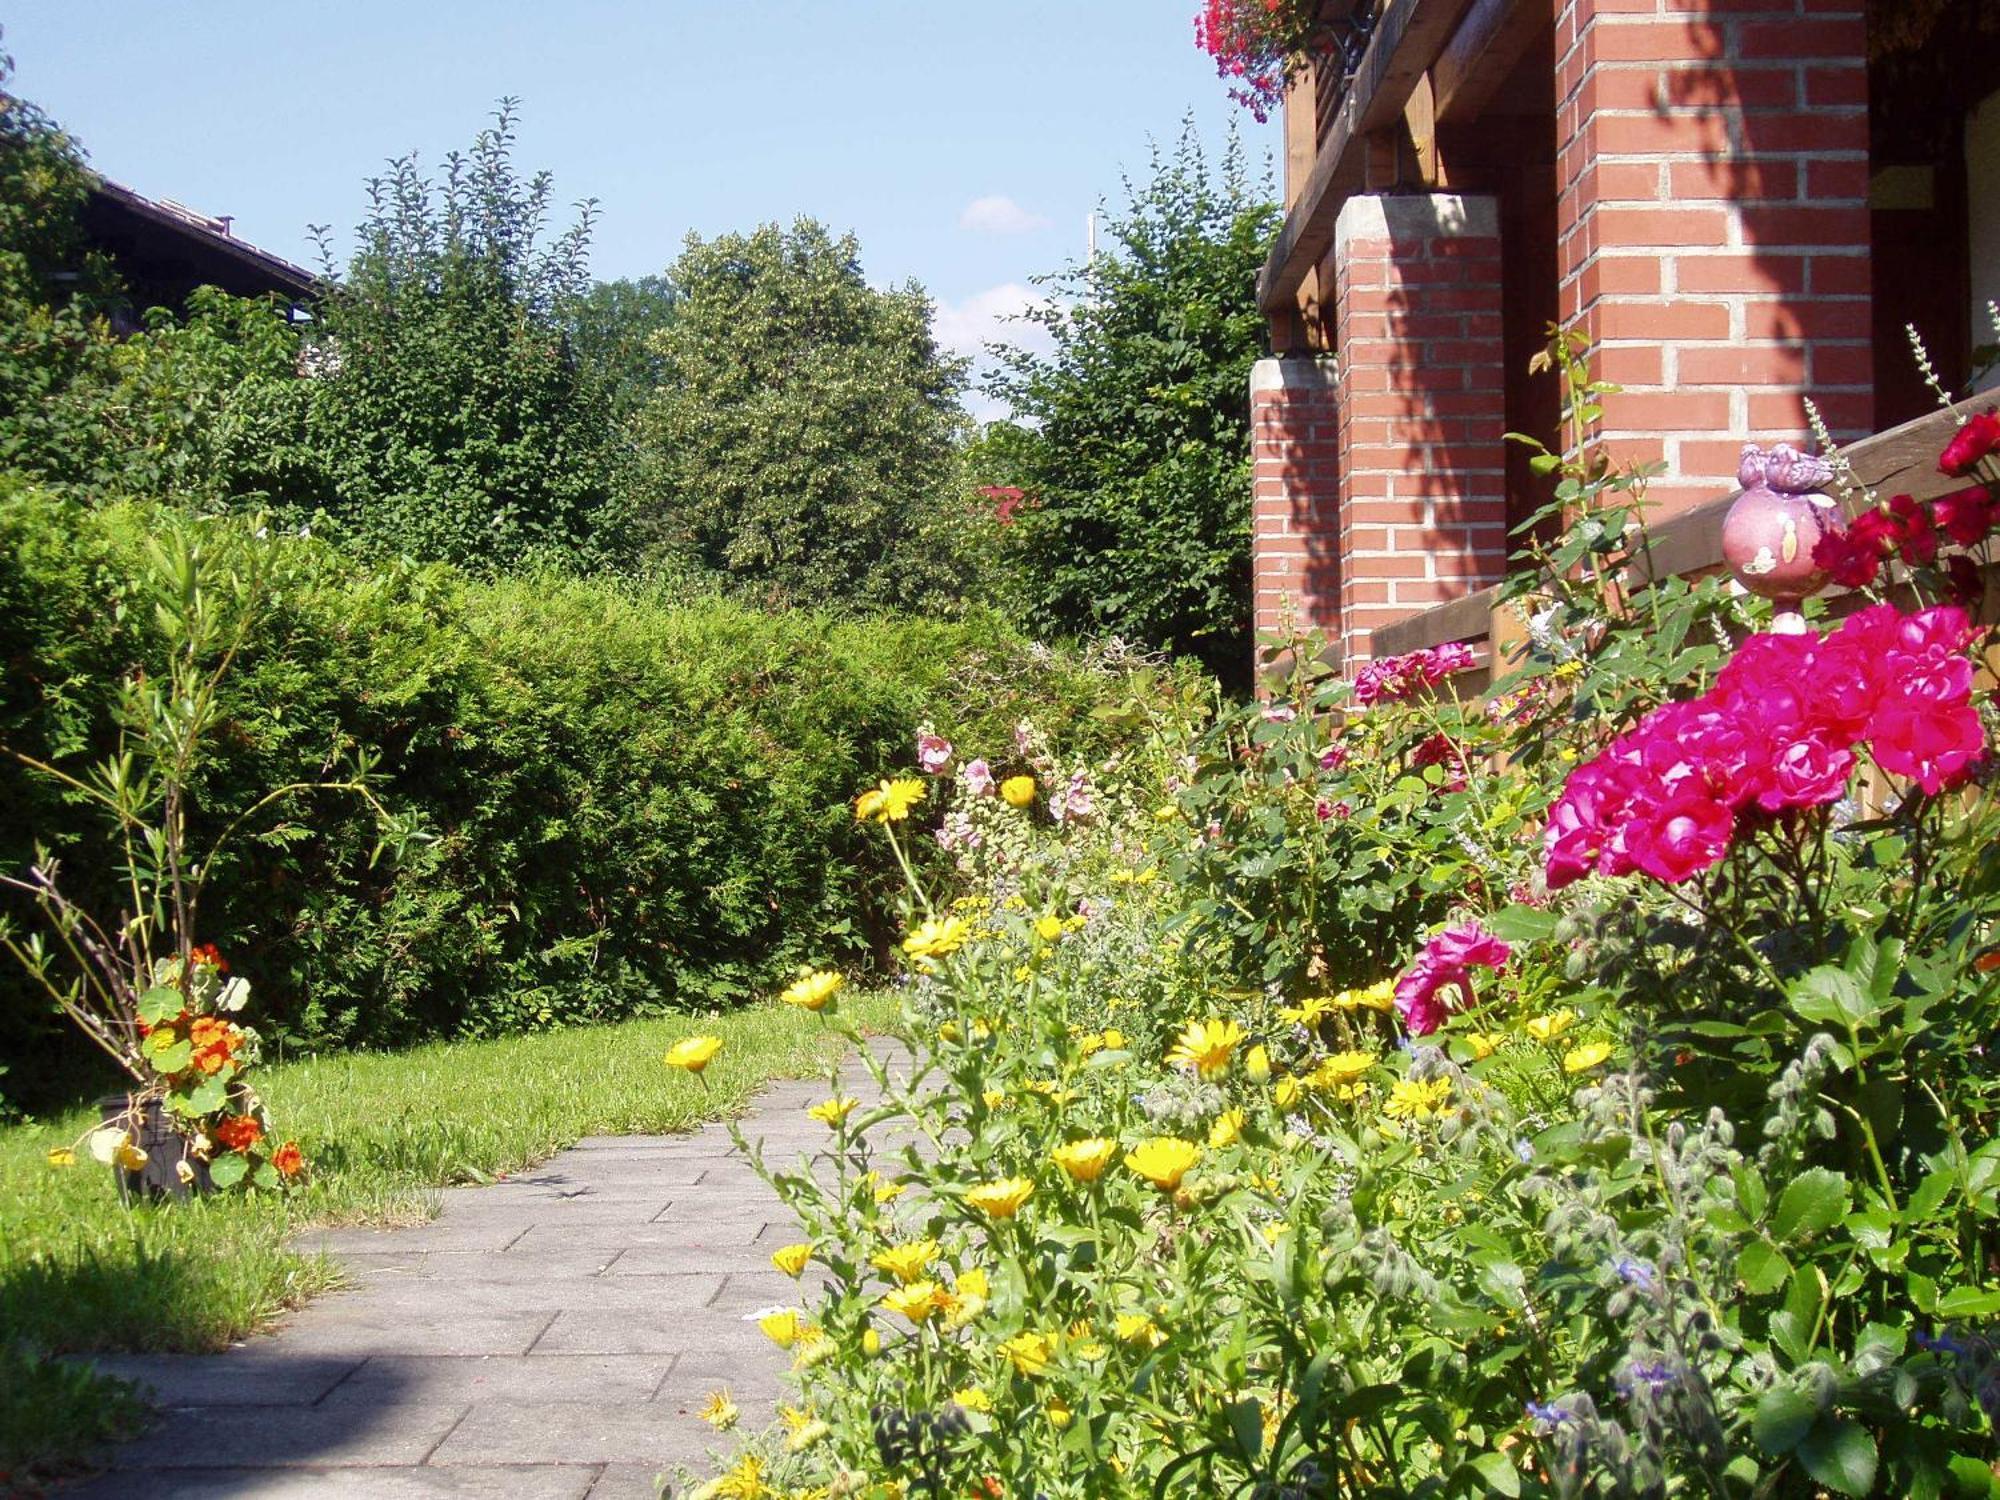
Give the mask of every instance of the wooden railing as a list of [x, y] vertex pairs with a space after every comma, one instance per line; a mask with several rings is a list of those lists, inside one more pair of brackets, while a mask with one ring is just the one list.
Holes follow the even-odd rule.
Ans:
[[[1959, 413], [1986, 409], [1996, 399], [1989, 394], [1967, 400], [1848, 445], [1841, 450], [1856, 479], [1882, 496], [1904, 492], [1923, 500], [1964, 486], [1965, 481], [1948, 478], [1937, 471], [1936, 458], [1956, 428]], [[1472, 644], [1484, 661], [1504, 662], [1507, 645], [1521, 633], [1512, 612], [1500, 606], [1500, 585], [1494, 585], [1379, 628], [1372, 633], [1373, 652], [1378, 658], [1458, 642]], [[1704, 573], [1722, 566], [1721, 524], [1739, 491], [1672, 516], [1651, 527], [1646, 557], [1629, 568], [1624, 582], [1639, 590], [1656, 580]], [[1850, 514], [1863, 503], [1857, 494], [1849, 502]]]

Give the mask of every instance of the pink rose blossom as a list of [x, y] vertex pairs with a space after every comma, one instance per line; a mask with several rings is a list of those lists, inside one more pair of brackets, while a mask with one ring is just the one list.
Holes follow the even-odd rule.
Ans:
[[1473, 967], [1501, 968], [1511, 957], [1511, 946], [1474, 922], [1452, 927], [1432, 938], [1395, 986], [1395, 1004], [1407, 1030], [1414, 1036], [1428, 1035], [1439, 1029], [1459, 999], [1472, 999], [1470, 972]]

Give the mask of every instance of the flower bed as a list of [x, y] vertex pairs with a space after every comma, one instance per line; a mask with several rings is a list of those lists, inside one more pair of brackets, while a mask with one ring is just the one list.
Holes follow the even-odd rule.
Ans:
[[1280, 699], [1204, 728], [1157, 719], [1149, 745], [1095, 766], [1061, 762], [1029, 727], [969, 765], [926, 743], [920, 777], [866, 794], [857, 810], [898, 850], [935, 835], [958, 861], [961, 893], [948, 900], [911, 877], [907, 1015], [917, 1060], [872, 1109], [825, 1104], [832, 1173], [772, 1172], [801, 1229], [773, 1261], [821, 1288], [761, 1317], [799, 1371], [786, 1429], [743, 1454], [707, 1495], [1899, 1495], [1993, 1493], [2000, 1182], [1988, 1048], [2000, 1015], [2000, 874], [1991, 851], [1992, 627], [1953, 603], [1878, 600], [1804, 634], [1771, 634], [1769, 607], [1711, 580], [1662, 582], [1636, 601], [1613, 585], [1636, 554], [1642, 482], [1584, 454], [1559, 469], [1567, 530], [1539, 562], [1527, 656], [1483, 703], [1458, 700], [1456, 652], [1375, 663], [1355, 685], [1299, 676]]

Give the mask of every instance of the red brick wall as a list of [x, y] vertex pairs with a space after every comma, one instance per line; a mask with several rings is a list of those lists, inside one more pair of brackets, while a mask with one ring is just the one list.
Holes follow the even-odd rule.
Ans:
[[1496, 207], [1492, 198], [1418, 194], [1356, 197], [1344, 206], [1336, 225], [1333, 317], [1338, 362], [1340, 621], [1344, 660], [1354, 664], [1371, 657], [1373, 629], [1498, 580], [1506, 554], [1505, 415], [1501, 259]]
[[1802, 440], [1806, 431], [1801, 395], [1811, 395], [1837, 435], [1857, 436], [1872, 429], [1867, 89], [1863, 0], [1555, 0], [1561, 304], [1564, 322], [1580, 321], [1598, 347], [1598, 373], [1627, 389], [1608, 401], [1604, 431], [1618, 457], [1668, 465], [1652, 492], [1665, 508], [1679, 508], [1733, 489], [1737, 455], [1743, 441]]
[[1254, 629], [1260, 640], [1298, 629], [1337, 635], [1339, 563], [1336, 553], [1339, 456], [1338, 407], [1331, 359], [1292, 358], [1262, 360], [1254, 368], [1250, 385], [1254, 473], [1253, 524]]

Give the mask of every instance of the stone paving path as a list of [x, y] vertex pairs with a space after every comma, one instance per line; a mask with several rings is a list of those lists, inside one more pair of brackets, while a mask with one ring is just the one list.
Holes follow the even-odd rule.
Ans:
[[[111, 1452], [109, 1471], [72, 1492], [77, 1500], [220, 1500], [224, 1497], [352, 1497], [357, 1500], [452, 1496], [562, 1500], [652, 1500], [655, 1474], [676, 1462], [705, 1466], [708, 1454], [731, 1446], [697, 1418], [703, 1396], [727, 1383], [752, 1431], [771, 1419], [786, 1359], [744, 1315], [767, 1305], [797, 1301], [798, 1290], [767, 1258], [794, 1230], [785, 1208], [734, 1148], [723, 1125], [684, 1135], [588, 1139], [537, 1167], [493, 1186], [445, 1190], [440, 1217], [420, 1228], [318, 1232], [304, 1243], [325, 1248], [351, 1273], [355, 1287], [314, 1301], [279, 1329], [221, 1354], [100, 1357], [98, 1367], [150, 1386], [161, 1417], [146, 1435]], [[743, 1127], [774, 1165], [823, 1148], [827, 1132], [802, 1111], [827, 1092], [824, 1080], [779, 1084], [764, 1091]], [[872, 1098], [865, 1068], [851, 1058], [841, 1071], [844, 1091]]]

